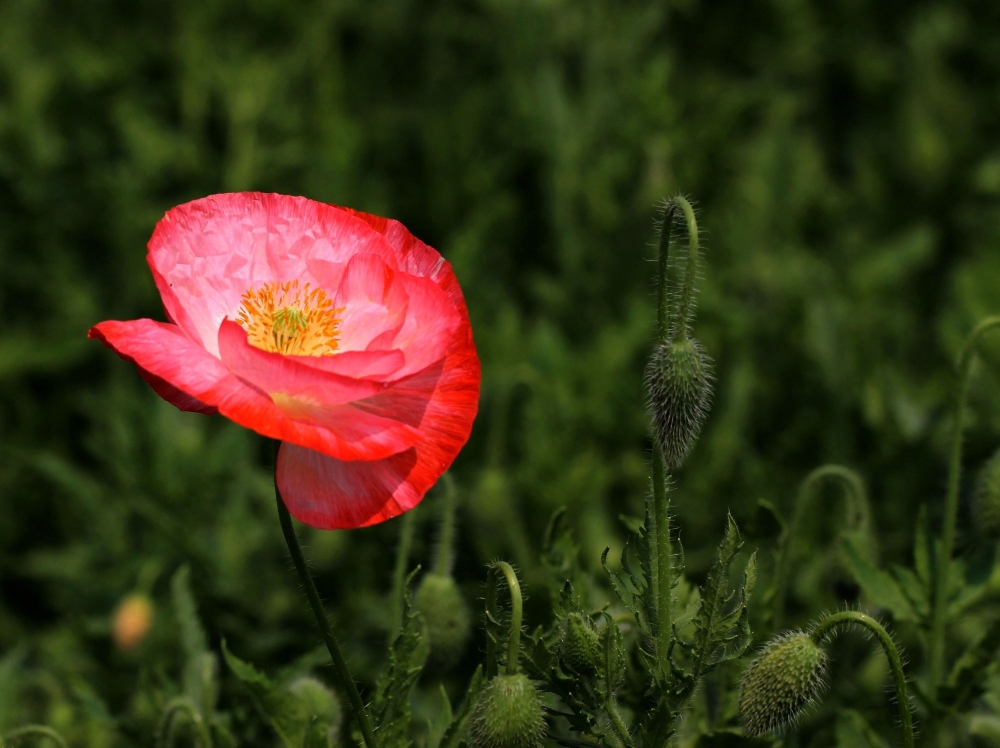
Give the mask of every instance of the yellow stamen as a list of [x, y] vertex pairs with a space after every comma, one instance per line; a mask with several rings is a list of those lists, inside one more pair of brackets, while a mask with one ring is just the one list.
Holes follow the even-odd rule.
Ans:
[[269, 283], [247, 290], [243, 295], [236, 322], [246, 330], [250, 344], [263, 350], [290, 355], [320, 356], [334, 354], [338, 349], [342, 308], [334, 308], [332, 301], [322, 289], [310, 289], [309, 282], [299, 288], [299, 281], [295, 280], [282, 283]]

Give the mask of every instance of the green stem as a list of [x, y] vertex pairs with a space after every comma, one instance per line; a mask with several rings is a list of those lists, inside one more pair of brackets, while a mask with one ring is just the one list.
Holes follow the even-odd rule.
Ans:
[[847, 504], [848, 527], [853, 530], [867, 530], [869, 518], [869, 506], [863, 480], [853, 470], [839, 465], [824, 465], [813, 470], [802, 482], [797, 495], [792, 517], [776, 566], [772, 613], [773, 625], [777, 630], [783, 627], [784, 609], [792, 561], [804, 520], [812, 506], [812, 501], [818, 494], [817, 489], [824, 480], [831, 479], [837, 481], [843, 488]]
[[181, 697], [167, 704], [160, 725], [157, 743], [158, 747], [173, 745], [174, 720], [176, 715], [180, 713], [185, 714], [197, 730], [197, 745], [201, 748], [211, 748], [212, 744], [210, 731], [199, 713], [188, 698]]
[[456, 493], [455, 482], [450, 473], [446, 472], [443, 476], [443, 480], [445, 491], [438, 548], [435, 563], [433, 569], [433, 573], [444, 576], [450, 575], [452, 567], [456, 502]]
[[963, 419], [970, 379], [972, 362], [977, 344], [982, 335], [991, 330], [1000, 327], [1000, 316], [992, 316], [979, 322], [968, 337], [961, 351], [958, 366], [958, 386], [955, 393], [950, 461], [941, 540], [939, 545], [940, 555], [935, 565], [931, 630], [930, 637], [930, 686], [933, 693], [941, 683], [944, 661], [944, 647], [948, 581], [950, 574], [955, 532], [956, 528], [961, 471]]
[[[359, 726], [367, 748], [377, 748], [377, 743], [371, 727], [367, 713], [356, 684], [334, 636], [330, 624], [296, 536], [289, 512], [282, 498], [275, 478], [275, 490], [277, 507], [282, 530], [295, 567], [301, 581], [340, 680], [343, 691], [348, 695], [353, 715]], [[275, 458], [280, 445], [275, 441]]]
[[699, 256], [699, 236], [697, 224], [693, 208], [685, 197], [679, 195], [673, 199], [680, 207], [684, 214], [686, 220], [688, 232], [688, 259], [685, 271], [680, 299], [678, 305], [673, 334], [684, 339], [688, 338], [691, 309], [693, 303]]
[[68, 748], [66, 741], [60, 734], [51, 728], [41, 725], [27, 725], [16, 729], [0, 737], [0, 746], [7, 746], [8, 743], [30, 736], [46, 737], [59, 745], [63, 748]]
[[397, 637], [402, 623], [402, 604], [405, 593], [404, 588], [406, 580], [410, 554], [415, 528], [416, 512], [411, 510], [403, 515], [398, 542], [394, 569], [391, 605], [391, 625], [389, 633], [390, 643]]
[[[605, 659], [606, 701], [605, 708], [614, 729], [624, 746], [631, 748], [634, 744], [628, 730], [621, 717], [615, 704], [611, 681], [612, 671], [612, 662], [614, 655], [611, 632], [607, 631], [605, 637], [605, 649], [604, 653]], [[617, 626], [611, 615], [605, 612], [604, 615], [607, 626]]]
[[674, 219], [678, 206], [674, 201], [668, 201], [664, 207], [661, 221], [658, 260], [658, 285], [657, 320], [658, 338], [661, 343], [666, 343], [669, 337], [670, 329], [670, 318], [668, 276], [669, 270], [668, 263], [670, 242]]
[[653, 515], [656, 527], [648, 528], [651, 560], [653, 567], [653, 579], [649, 581], [656, 595], [656, 630], [655, 651], [661, 670], [665, 677], [670, 673], [669, 655], [673, 632], [672, 628], [673, 558], [671, 551], [671, 535], [667, 475], [662, 449], [654, 437], [653, 460]]
[[[511, 616], [506, 669], [506, 675], [518, 674], [518, 664], [519, 646], [523, 614], [523, 601], [518, 578], [511, 565], [503, 561], [496, 561], [490, 565], [487, 584], [487, 596], [486, 603], [488, 617], [499, 620], [495, 613], [496, 605], [496, 590], [500, 575], [504, 575], [511, 598]], [[491, 678], [497, 674], [498, 670], [496, 648], [492, 637], [488, 637], [487, 648], [487, 676]]]
[[898, 649], [885, 628], [874, 619], [862, 613], [853, 611], [845, 611], [828, 616], [809, 634], [817, 645], [821, 645], [826, 635], [838, 626], [861, 625], [874, 634], [882, 647], [891, 669], [897, 700], [903, 736], [904, 748], [915, 748], [912, 714], [905, 677]]

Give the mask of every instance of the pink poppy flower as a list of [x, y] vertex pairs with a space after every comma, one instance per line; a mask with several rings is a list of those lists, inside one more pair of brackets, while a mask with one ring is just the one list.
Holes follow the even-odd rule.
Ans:
[[253, 192], [211, 196], [175, 207], [156, 225], [146, 256], [169, 320], [104, 321], [88, 332], [131, 363], [162, 398], [183, 410], [222, 415], [265, 436], [281, 440], [276, 469], [276, 481], [290, 513], [305, 524], [324, 529], [365, 527], [412, 509], [448, 467], [467, 440], [478, 405], [480, 369], [463, 294], [449, 264], [436, 251], [413, 237], [399, 222], [298, 197]]

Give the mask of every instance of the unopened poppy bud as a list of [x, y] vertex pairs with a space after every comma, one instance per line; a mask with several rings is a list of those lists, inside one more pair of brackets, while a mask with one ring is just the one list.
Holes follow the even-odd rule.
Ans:
[[342, 718], [342, 710], [339, 700], [334, 692], [324, 684], [315, 678], [308, 676], [304, 676], [296, 679], [287, 686], [287, 690], [296, 696], [306, 707], [310, 718], [316, 717], [321, 723], [329, 726], [330, 734], [336, 734]]
[[1000, 450], [987, 461], [980, 473], [973, 499], [973, 512], [977, 529], [984, 535], [992, 539], [1000, 539]]
[[560, 649], [560, 654], [563, 664], [570, 672], [580, 675], [594, 675], [597, 671], [601, 653], [599, 638], [587, 619], [579, 613], [572, 613], [565, 619]]
[[824, 687], [827, 657], [822, 648], [807, 633], [796, 631], [774, 638], [749, 665], [744, 676], [740, 696], [740, 712], [745, 735], [756, 736], [778, 730], [792, 723], [820, 693]]
[[133, 649], [143, 641], [151, 629], [154, 616], [154, 611], [152, 603], [148, 596], [142, 593], [132, 593], [121, 600], [113, 615], [112, 632], [115, 645], [120, 651], [128, 651]]
[[415, 607], [423, 615], [430, 644], [430, 659], [440, 667], [447, 667], [454, 664], [464, 649], [469, 637], [471, 628], [471, 618], [469, 609], [452, 576], [432, 573], [425, 576], [417, 590], [415, 597]]
[[612, 692], [618, 689], [625, 683], [626, 669], [626, 660], [623, 639], [620, 628], [610, 619], [602, 631], [600, 644], [602, 656], [608, 658], [606, 663], [607, 671], [606, 676], [608, 681], [607, 685]]
[[486, 684], [480, 693], [470, 717], [469, 748], [539, 748], [542, 744], [546, 727], [543, 707], [539, 693], [531, 681], [523, 674], [508, 675], [504, 674], [495, 677]]
[[712, 398], [711, 361], [697, 340], [682, 338], [657, 345], [647, 369], [647, 396], [655, 434], [662, 450], [668, 468], [678, 468], [695, 443], [701, 431]]

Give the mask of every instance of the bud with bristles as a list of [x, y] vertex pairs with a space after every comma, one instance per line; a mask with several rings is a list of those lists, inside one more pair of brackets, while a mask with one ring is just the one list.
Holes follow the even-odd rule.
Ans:
[[523, 674], [503, 674], [495, 677], [484, 686], [477, 699], [470, 716], [468, 745], [472, 748], [541, 748], [546, 730], [544, 710], [539, 693], [531, 681]]
[[657, 345], [647, 369], [647, 397], [655, 434], [662, 450], [668, 469], [679, 467], [698, 438], [708, 411], [712, 395], [711, 372], [711, 361], [697, 340], [682, 337]]
[[453, 578], [449, 575], [432, 573], [425, 576], [415, 594], [415, 607], [423, 616], [430, 645], [430, 657], [432, 662], [442, 668], [447, 668], [454, 664], [461, 654], [469, 638], [471, 627], [471, 616], [467, 605]]
[[973, 499], [973, 512], [977, 529], [985, 536], [992, 539], [1000, 539], [1000, 450], [987, 461], [980, 474]]
[[565, 620], [560, 650], [560, 655], [563, 663], [570, 672], [580, 675], [592, 676], [596, 674], [601, 658], [600, 640], [587, 619], [579, 613], [571, 613]]
[[802, 712], [823, 691], [827, 661], [826, 654], [810, 635], [798, 630], [773, 639], [749, 665], [744, 676], [740, 697], [740, 712], [745, 735], [756, 736], [779, 730], [794, 722]]

